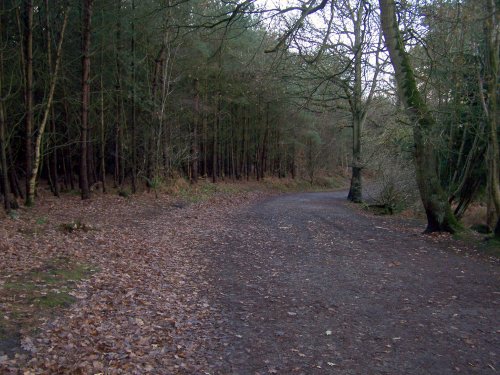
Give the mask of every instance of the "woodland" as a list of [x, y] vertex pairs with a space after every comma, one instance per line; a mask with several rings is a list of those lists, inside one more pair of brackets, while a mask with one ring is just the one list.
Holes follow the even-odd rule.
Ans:
[[498, 86], [500, 34], [498, 0], [4, 0], [0, 2], [0, 201], [0, 374], [220, 374], [489, 373], [499, 368], [498, 349], [500, 194]]
[[378, 203], [392, 211], [419, 199], [428, 221], [427, 231], [460, 231], [460, 221], [471, 203], [479, 202], [487, 207], [482, 227], [499, 235], [498, 220], [500, 209], [498, 133], [498, 12], [495, 0], [467, 1], [320, 1], [273, 2], [255, 1], [147, 0], [24, 1], [2, 0], [0, 35], [0, 162], [2, 200], [6, 211], [17, 208], [20, 201], [27, 206], [35, 205], [39, 186], [48, 184], [55, 197], [67, 191], [80, 191], [81, 199], [90, 199], [93, 190], [117, 189], [121, 194], [132, 194], [145, 188], [155, 189], [179, 177], [196, 184], [199, 180], [260, 180], [270, 176], [308, 179], [312, 183], [347, 168], [351, 177], [349, 200], [363, 202], [362, 174], [369, 170], [379, 184]]

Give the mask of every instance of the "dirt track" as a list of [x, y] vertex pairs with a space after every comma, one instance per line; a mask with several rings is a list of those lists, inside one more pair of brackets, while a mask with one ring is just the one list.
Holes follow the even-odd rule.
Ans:
[[203, 250], [211, 265], [212, 305], [220, 310], [222, 318], [215, 324], [222, 337], [224, 355], [214, 354], [209, 373], [240, 374], [445, 374], [470, 373], [493, 374], [500, 371], [499, 266], [482, 259], [455, 254], [453, 247], [458, 245], [452, 240], [447, 244], [420, 234], [422, 227], [395, 225], [396, 220], [357, 213], [345, 201], [345, 193], [311, 193], [288, 195], [270, 198], [235, 215], [224, 229], [215, 236], [217, 240]]
[[[242, 195], [218, 195], [203, 203], [180, 206], [167, 197], [159, 199], [144, 195], [128, 201], [116, 196], [97, 197], [90, 202], [50, 199], [17, 221], [4, 221], [4, 238], [2, 286], [9, 280], [10, 274], [26, 273], [58, 255], [95, 267], [100, 271], [79, 283], [73, 294], [79, 301], [51, 316], [33, 316], [41, 321], [36, 331], [25, 329], [11, 341], [0, 335], [0, 373], [11, 374], [207, 374], [495, 374], [500, 370], [499, 263], [468, 254], [460, 243], [450, 238], [421, 235], [423, 224], [367, 214], [346, 202], [344, 193], [291, 194], [271, 197], [256, 192]], [[95, 226], [95, 230], [66, 233], [58, 228], [76, 217]], [[6, 316], [13, 311], [8, 300], [0, 301], [1, 313]], [[2, 355], [2, 342], [8, 352], [19, 352], [19, 356]], [[37, 217], [47, 217], [46, 224], [35, 226]], [[35, 235], [25, 230], [34, 226], [39, 230]]]

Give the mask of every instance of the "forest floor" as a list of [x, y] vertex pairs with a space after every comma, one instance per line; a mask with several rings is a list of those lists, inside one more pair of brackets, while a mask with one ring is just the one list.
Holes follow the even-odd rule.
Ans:
[[130, 199], [102, 194], [85, 203], [76, 197], [59, 200], [47, 197], [31, 210], [21, 210], [18, 219], [0, 218], [0, 251], [3, 259], [0, 274], [0, 373], [163, 374], [465, 374], [473, 373], [492, 374], [500, 370], [499, 260], [479, 255], [474, 248], [448, 235], [423, 236], [421, 222], [392, 217], [375, 216], [345, 202], [345, 192], [277, 194], [254, 191], [212, 194], [199, 203], [170, 196], [138, 195]]

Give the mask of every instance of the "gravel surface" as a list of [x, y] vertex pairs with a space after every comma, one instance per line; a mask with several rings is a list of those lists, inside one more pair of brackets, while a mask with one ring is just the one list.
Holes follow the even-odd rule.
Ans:
[[403, 224], [392, 218], [376, 217], [356, 211], [345, 200], [345, 192], [293, 194], [269, 198], [232, 216], [204, 250], [210, 264], [211, 304], [218, 308], [222, 317], [217, 323], [224, 354], [214, 356], [209, 373], [226, 374], [465, 374], [494, 374], [500, 370], [499, 353], [500, 344], [499, 305], [499, 268], [496, 262], [459, 253], [461, 244], [454, 240], [427, 236], [420, 233], [423, 227], [411, 223]]

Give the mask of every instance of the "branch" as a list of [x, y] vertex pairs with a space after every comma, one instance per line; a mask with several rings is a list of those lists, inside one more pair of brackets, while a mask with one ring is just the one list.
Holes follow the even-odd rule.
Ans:
[[[282, 47], [285, 43], [297, 30], [301, 28], [305, 19], [310, 15], [318, 11], [323, 9], [327, 4], [329, 0], [322, 0], [321, 3], [314, 7], [316, 0], [310, 0], [309, 3], [310, 3], [309, 7], [304, 7], [300, 8], [301, 10], [301, 15], [289, 29], [278, 41], [277, 45], [273, 48], [264, 52], [271, 53], [275, 52]], [[284, 13], [294, 9], [295, 8], [288, 8], [288, 10], [285, 10], [281, 13]]]

